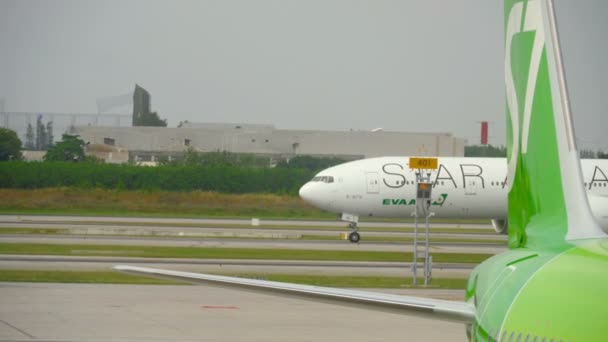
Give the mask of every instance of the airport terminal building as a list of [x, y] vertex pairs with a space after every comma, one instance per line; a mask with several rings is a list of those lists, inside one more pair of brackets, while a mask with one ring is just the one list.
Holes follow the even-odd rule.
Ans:
[[[400, 155], [464, 156], [465, 139], [455, 137], [450, 133], [428, 133], [392, 132], [380, 130], [370, 131], [337, 131], [277, 129], [272, 125], [212, 123], [185, 123], [177, 128], [157, 127], [116, 127], [82, 126], [72, 127], [72, 134], [77, 134], [86, 142], [93, 146], [103, 145], [123, 152], [128, 151], [128, 160], [139, 162], [154, 162], [162, 158], [179, 158], [189, 148], [199, 152], [207, 152], [222, 151], [270, 156], [274, 160], [288, 159], [298, 155], [307, 155], [323, 157], [339, 157], [350, 160], [379, 156]], [[126, 162], [124, 156], [115, 160], [110, 152], [102, 157], [108, 162]]]

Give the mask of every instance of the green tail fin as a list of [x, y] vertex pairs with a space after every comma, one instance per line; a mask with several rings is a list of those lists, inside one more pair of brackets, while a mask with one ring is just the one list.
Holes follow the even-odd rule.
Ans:
[[559, 47], [553, 5], [550, 0], [533, 0], [527, 1], [505, 0], [505, 75], [507, 118], [507, 135], [509, 176], [508, 214], [510, 247], [562, 245], [572, 240], [604, 236], [591, 214], [584, 189], [575, 141]]

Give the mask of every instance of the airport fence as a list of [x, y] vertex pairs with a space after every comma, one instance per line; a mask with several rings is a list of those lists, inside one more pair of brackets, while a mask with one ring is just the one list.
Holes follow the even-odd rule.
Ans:
[[211, 191], [226, 193], [266, 193], [295, 195], [300, 187], [313, 176], [313, 171], [303, 169], [281, 168], [252, 168], [229, 166], [206, 167], [198, 166], [185, 166], [181, 167], [169, 166], [147, 167], [128, 165], [99, 164], [93, 163], [39, 162], [25, 162], [14, 161], [0, 163], [0, 188], [27, 189], [34, 189], [54, 187], [100, 188], [105, 189], [130, 190]]

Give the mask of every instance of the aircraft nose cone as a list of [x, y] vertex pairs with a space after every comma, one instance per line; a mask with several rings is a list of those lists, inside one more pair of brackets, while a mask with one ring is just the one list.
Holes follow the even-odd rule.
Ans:
[[305, 201], [310, 203], [312, 199], [312, 195], [311, 192], [312, 192], [310, 183], [305, 183], [299, 190], [299, 196]]
[[[328, 197], [329, 195], [326, 189], [322, 188], [324, 184], [319, 184], [308, 182], [301, 187], [299, 191], [299, 196], [307, 203], [320, 209], [327, 210], [331, 210], [331, 202]], [[318, 186], [321, 185], [321, 187]]]

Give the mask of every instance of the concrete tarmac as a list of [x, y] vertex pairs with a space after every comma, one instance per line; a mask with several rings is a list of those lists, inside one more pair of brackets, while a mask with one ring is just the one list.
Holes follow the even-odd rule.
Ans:
[[[66, 342], [80, 341], [91, 342], [106, 341], [117, 342], [166, 341], [315, 341], [466, 341], [464, 325], [410, 316], [372, 311], [291, 298], [200, 285], [188, 286], [61, 284], [0, 283], [0, 341], [43, 341]], [[422, 296], [432, 294], [443, 298], [462, 299], [462, 291], [429, 292], [414, 290], [405, 291], [393, 290], [388, 292]]]

